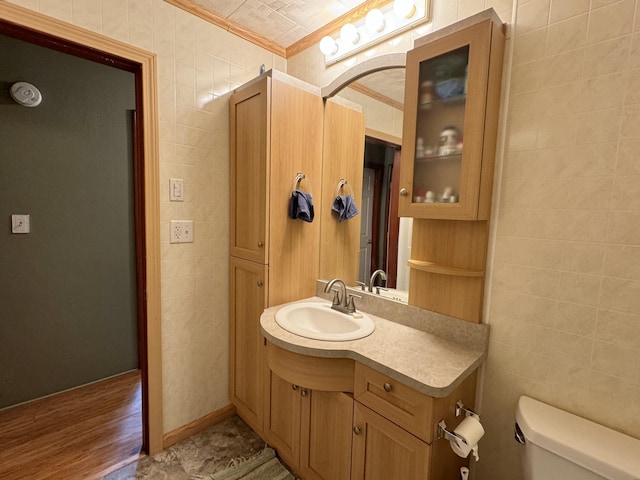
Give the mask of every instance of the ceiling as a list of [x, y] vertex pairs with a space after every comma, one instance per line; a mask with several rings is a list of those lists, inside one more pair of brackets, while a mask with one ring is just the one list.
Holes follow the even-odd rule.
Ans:
[[[292, 50], [299, 50], [307, 47], [309, 43], [318, 42], [320, 38], [345, 23], [363, 17], [365, 12], [372, 8], [378, 8], [392, 0], [165, 0], [238, 34], [248, 39], [255, 38], [265, 47], [264, 42], [270, 42], [282, 50], [284, 56]], [[360, 79], [352, 88], [401, 110], [404, 97], [404, 69], [395, 69], [376, 73]]]
[[365, 0], [218, 0], [194, 0], [192, 1], [207, 10], [286, 48], [315, 32], [365, 2]]

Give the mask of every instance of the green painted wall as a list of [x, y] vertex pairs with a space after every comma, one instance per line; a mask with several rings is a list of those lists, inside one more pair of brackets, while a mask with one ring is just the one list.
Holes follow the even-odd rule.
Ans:
[[[133, 74], [0, 35], [0, 408], [26, 401], [137, 368], [137, 345], [133, 195], [133, 163], [131, 139], [131, 112], [135, 107], [135, 79]], [[43, 104], [34, 108], [19, 106], [9, 96], [9, 86], [15, 81], [27, 81], [37, 86], [43, 94]], [[11, 214], [31, 214], [31, 234], [11, 234]]]

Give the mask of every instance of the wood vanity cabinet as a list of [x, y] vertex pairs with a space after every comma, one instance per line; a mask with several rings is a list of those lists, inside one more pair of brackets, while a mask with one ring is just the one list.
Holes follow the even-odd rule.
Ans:
[[411, 259], [407, 262], [410, 268], [409, 304], [418, 307], [475, 323], [481, 323], [493, 182], [502, 70], [505, 38], [503, 25], [494, 10], [490, 9], [416, 40], [414, 49], [407, 53], [405, 104], [403, 134], [403, 158], [400, 176], [399, 215], [413, 218]]
[[[322, 117], [323, 103], [318, 89], [279, 72], [270, 71], [234, 91], [230, 99], [230, 368], [229, 395], [239, 414], [259, 435], [263, 430], [266, 371], [259, 320], [263, 310], [269, 306], [285, 303], [314, 295], [319, 263], [319, 217], [310, 223], [288, 217], [288, 207], [293, 188], [304, 190], [320, 196], [322, 159]], [[296, 185], [295, 180], [299, 172], [306, 177]]]
[[353, 398], [347, 393], [332, 391], [315, 390], [287, 382], [271, 371], [267, 412], [265, 418], [265, 436], [270, 445], [276, 449], [281, 459], [304, 480], [349, 479], [351, 466], [351, 445], [353, 410]]
[[460, 458], [452, 452], [448, 441], [436, 439], [437, 423], [443, 419], [451, 429], [462, 420], [455, 417], [455, 404], [459, 399], [469, 408], [473, 408], [475, 396], [476, 378], [475, 373], [462, 382], [449, 396], [442, 398], [433, 398], [358, 362], [355, 369], [354, 407], [354, 427], [351, 480], [384, 480], [399, 478], [407, 480], [458, 478], [460, 466], [468, 465], [468, 459]]
[[351, 445], [353, 410], [353, 381], [355, 362], [349, 359], [312, 357], [288, 351], [267, 342], [266, 349], [267, 362], [270, 368], [265, 416], [265, 438], [275, 449], [287, 465], [305, 480], [342, 480], [350, 478], [351, 464]]
[[468, 464], [468, 460], [455, 456], [447, 440], [436, 440], [437, 423], [443, 419], [453, 429], [462, 419], [455, 417], [455, 404], [460, 399], [469, 409], [474, 407], [476, 376], [472, 374], [446, 398], [432, 398], [376, 370], [349, 359], [311, 357], [287, 351], [267, 342], [266, 353], [270, 370], [265, 415], [265, 438], [276, 450], [281, 459], [303, 480], [418, 480], [458, 478], [460, 467]]
[[415, 48], [407, 53], [404, 121], [403, 132], [403, 159], [400, 176], [399, 214], [404, 217], [462, 220], [487, 220], [490, 214], [502, 68], [505, 37], [502, 24], [493, 11], [489, 10], [493, 15], [477, 16], [416, 40]]
[[231, 257], [230, 262], [230, 347], [230, 397], [240, 416], [256, 431], [261, 431], [263, 418], [263, 387], [268, 371], [265, 365], [263, 349], [263, 338], [258, 325], [252, 320], [261, 316], [267, 302], [267, 266], [241, 258]]

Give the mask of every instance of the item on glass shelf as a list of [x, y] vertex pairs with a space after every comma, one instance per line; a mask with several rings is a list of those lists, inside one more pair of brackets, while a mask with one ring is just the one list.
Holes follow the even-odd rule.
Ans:
[[456, 195], [451, 195], [449, 198], [449, 202], [452, 203], [457, 203], [458, 201], [458, 196]]
[[437, 151], [437, 150], [435, 147], [431, 146], [427, 146], [425, 149], [425, 155], [429, 156], [430, 155], [435, 155]]
[[454, 154], [458, 152], [457, 147], [459, 139], [459, 135], [458, 131], [455, 127], [451, 126], [446, 126], [442, 131], [439, 138], [439, 144], [438, 155], [449, 155]]
[[452, 193], [452, 187], [447, 186], [449, 187], [445, 187], [444, 191], [441, 197], [441, 201], [444, 202], [450, 202], [450, 198]]
[[428, 79], [427, 81], [422, 82], [420, 89], [420, 103], [424, 105], [424, 104], [428, 104], [433, 101], [434, 91], [434, 83]]
[[417, 140], [416, 151], [416, 156], [417, 158], [421, 158], [425, 155], [425, 151], [423, 139], [419, 137]]
[[434, 192], [432, 191], [427, 191], [424, 198], [424, 202], [427, 203], [435, 203], [436, 198]]
[[465, 78], [461, 77], [456, 78], [451, 78], [446, 80], [440, 81], [435, 84], [435, 91], [437, 95], [440, 99], [445, 99], [461, 95], [465, 92]]

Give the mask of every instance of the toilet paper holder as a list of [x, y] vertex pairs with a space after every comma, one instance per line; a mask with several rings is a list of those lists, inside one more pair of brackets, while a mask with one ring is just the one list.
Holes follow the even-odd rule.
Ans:
[[[446, 423], [443, 418], [438, 424], [436, 439], [441, 439], [443, 438], [450, 441], [456, 441], [456, 439], [466, 444], [468, 444], [466, 440], [452, 431], [448, 429]], [[459, 400], [456, 404], [455, 412], [455, 416], [458, 417], [464, 413], [465, 416], [471, 416], [479, 420], [480, 416], [472, 410], [465, 407], [462, 401]]]

